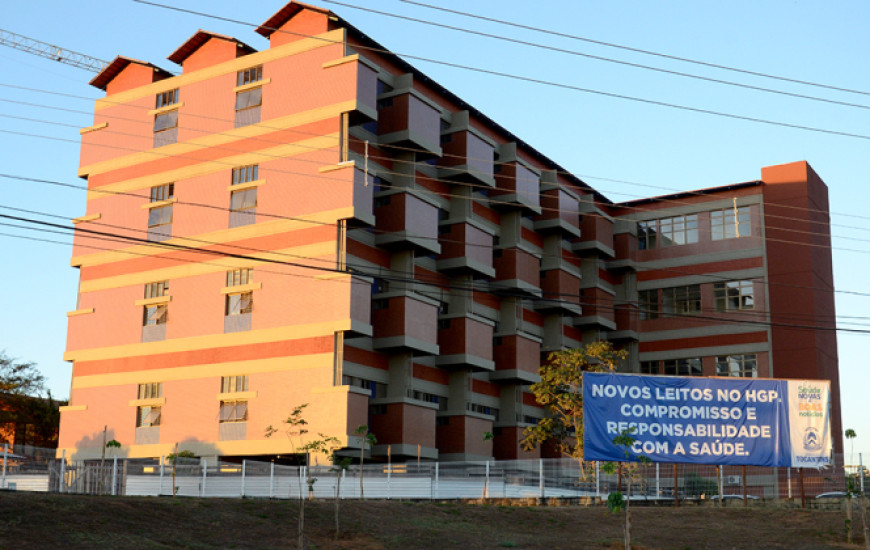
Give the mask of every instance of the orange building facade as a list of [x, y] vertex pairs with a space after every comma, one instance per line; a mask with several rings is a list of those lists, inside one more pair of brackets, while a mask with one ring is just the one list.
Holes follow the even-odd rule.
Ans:
[[201, 456], [275, 457], [292, 451], [288, 439], [264, 435], [305, 402], [309, 433], [335, 436], [348, 452], [359, 453], [358, 425], [367, 425], [378, 438], [372, 456], [450, 460], [535, 458], [542, 452], [521, 450], [522, 430], [545, 415], [529, 390], [547, 353], [606, 338], [630, 352], [623, 371], [669, 374], [825, 378], [834, 382], [835, 434], [840, 434], [832, 274], [825, 185], [805, 162], [765, 168], [759, 181], [617, 205], [328, 10], [290, 2], [256, 30], [271, 46], [259, 52], [235, 38], [199, 31], [168, 57], [183, 69], [177, 77], [147, 62], [119, 57], [91, 82], [107, 94], [95, 104], [94, 125], [83, 129], [80, 177], [88, 179], [87, 211], [77, 220], [72, 265], [80, 270], [79, 301], [69, 316], [67, 353], [73, 371], [70, 404], [62, 409], [59, 453], [84, 458], [99, 456], [104, 425], [130, 457], [156, 457], [172, 453], [176, 444]]

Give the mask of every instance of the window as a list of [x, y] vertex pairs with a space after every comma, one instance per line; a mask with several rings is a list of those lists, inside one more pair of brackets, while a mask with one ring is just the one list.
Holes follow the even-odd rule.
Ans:
[[236, 185], [253, 181], [258, 180], [258, 165], [250, 165], [241, 167], [234, 168], [232, 174], [232, 185]]
[[664, 373], [666, 375], [679, 376], [702, 376], [703, 374], [702, 362], [700, 358], [685, 358], [687, 359], [667, 360], [663, 361]]
[[167, 324], [168, 312], [167, 304], [156, 304], [154, 305], [149, 305], [144, 307], [144, 311], [143, 326], [147, 327]]
[[639, 320], [647, 320], [659, 318], [658, 290], [643, 290], [638, 292]]
[[739, 237], [746, 237], [751, 235], [750, 212], [749, 207], [740, 207], [735, 209], [734, 208], [715, 211], [710, 213], [711, 223], [711, 236], [712, 240], [720, 240]]
[[228, 294], [226, 300], [226, 307], [225, 316], [231, 316], [249, 314], [252, 312], [253, 304], [253, 292], [244, 292], [237, 294]]
[[488, 406], [476, 403], [466, 403], [466, 409], [471, 412], [488, 415], [494, 416], [496, 420], [498, 420], [500, 411], [498, 408]]
[[[178, 108], [164, 112], [159, 112], [155, 114], [153, 130], [154, 134], [153, 141], [153, 148], [176, 143], [178, 138]], [[159, 103], [163, 94], [158, 94], [157, 101]]]
[[379, 398], [386, 397], [387, 390], [387, 386], [386, 384], [373, 381], [354, 376], [342, 375], [342, 384], [345, 385], [359, 387], [370, 391], [370, 398]]
[[233, 401], [220, 401], [220, 410], [219, 423], [246, 422], [247, 418], [248, 402], [245, 400], [237, 400]]
[[683, 245], [698, 242], [698, 219], [697, 215], [685, 215], [666, 218], [659, 220], [660, 236], [660, 246], [665, 247], [675, 245]]
[[662, 312], [666, 315], [681, 315], [696, 314], [701, 311], [700, 285], [690, 285], [690, 286], [666, 288], [662, 290]]
[[150, 190], [150, 201], [151, 203], [168, 200], [174, 197], [174, 183], [170, 183], [153, 187]]
[[136, 427], [139, 428], [159, 427], [161, 423], [161, 406], [141, 406], [137, 408], [137, 422]]
[[237, 376], [227, 376], [221, 377], [221, 393], [231, 393], [248, 391], [248, 375], [239, 375]]
[[738, 310], [749, 310], [754, 309], [754, 289], [752, 280], [745, 280], [741, 281], [732, 281], [724, 283], [714, 283], [714, 306], [716, 311], [720, 312]]
[[659, 361], [641, 361], [640, 364], [640, 374], [655, 375], [659, 374]]
[[[155, 206], [149, 209], [147, 224], [149, 241], [162, 241], [171, 238], [171, 226], [173, 218], [173, 204], [166, 204], [161, 206]], [[174, 184], [171, 183], [158, 186], [152, 187], [150, 191], [150, 203], [158, 203], [174, 198]]]
[[[238, 91], [236, 95], [235, 112], [235, 126], [236, 128], [260, 122], [260, 109], [262, 102], [262, 87], [254, 87]], [[237, 72], [237, 86], [244, 86], [258, 82], [262, 80], [262, 66], [258, 66]]]
[[740, 355], [719, 356], [716, 358], [717, 370], [717, 376], [743, 377], [758, 378], [757, 365], [757, 358], [756, 354], [742, 354]]
[[237, 86], [240, 86], [257, 82], [262, 80], [262, 65], [239, 71], [237, 74]]
[[147, 299], [159, 297], [168, 296], [169, 294], [169, 290], [168, 281], [162, 281], [158, 282], [145, 284], [144, 298]]
[[247, 285], [253, 282], [252, 274], [254, 269], [250, 268], [244, 268], [242, 269], [233, 270], [227, 272], [226, 286], [230, 287], [235, 286]]
[[179, 91], [177, 88], [166, 92], [158, 93], [156, 97], [155, 107], [158, 109], [178, 103]]
[[138, 399], [153, 399], [162, 397], [162, 383], [159, 382], [138, 384]]
[[648, 250], [656, 247], [656, 220], [646, 221], [638, 222], [638, 250]]

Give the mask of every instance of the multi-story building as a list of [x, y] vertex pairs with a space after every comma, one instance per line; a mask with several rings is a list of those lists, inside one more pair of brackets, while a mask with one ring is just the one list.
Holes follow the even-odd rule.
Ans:
[[67, 358], [73, 369], [71, 401], [62, 411], [61, 452], [84, 458], [99, 455], [104, 425], [132, 457], [166, 455], [178, 444], [203, 456], [252, 457], [288, 454], [288, 440], [263, 435], [303, 402], [310, 433], [336, 436], [349, 450], [361, 446], [354, 428], [366, 424], [379, 438], [372, 455], [426, 459], [531, 458], [541, 454], [521, 450], [522, 430], [545, 415], [529, 390], [547, 353], [605, 338], [630, 351], [623, 370], [667, 374], [828, 378], [834, 383], [835, 434], [839, 426], [831, 267], [825, 186], [805, 162], [763, 169], [762, 180], [618, 205], [328, 10], [290, 2], [256, 30], [271, 42], [260, 52], [235, 38], [199, 31], [168, 57], [182, 68], [177, 77], [149, 63], [119, 57], [90, 82], [107, 93], [95, 106], [94, 125], [82, 130], [81, 175], [89, 185], [86, 215], [78, 218], [72, 265], [80, 269], [79, 306], [70, 314]]

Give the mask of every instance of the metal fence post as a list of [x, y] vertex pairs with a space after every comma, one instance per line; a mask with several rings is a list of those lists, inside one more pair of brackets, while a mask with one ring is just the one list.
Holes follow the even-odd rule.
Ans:
[[59, 493], [63, 493], [64, 491], [65, 478], [66, 468], [65, 464], [66, 460], [65, 459], [66, 453], [65, 448], [62, 452], [60, 473], [59, 488]]
[[2, 484], [0, 484], [0, 487], [5, 488], [7, 487], [6, 475], [7, 471], [8, 449], [8, 444], [4, 444], [3, 458], [2, 477]]
[[[859, 461], [860, 483], [860, 490], [863, 495], [864, 492], [864, 473], [862, 453], [859, 453]], [[4, 477], [5, 475], [5, 460], [4, 462]]]
[[435, 462], [435, 473], [434, 494], [434, 498], [438, 500], [439, 488], [439, 462]]
[[485, 486], [486, 490], [484, 495], [484, 499], [489, 497], [489, 485], [490, 469], [490, 465], [488, 460], [486, 461], [485, 476]]
[[164, 470], [165, 462], [165, 457], [163, 454], [160, 459], [159, 472], [159, 486], [158, 495], [161, 495], [163, 492]]
[[792, 486], [791, 473], [791, 469], [789, 466], [787, 469], [788, 496], [788, 499], [791, 500], [792, 498]]
[[387, 498], [391, 500], [391, 463], [388, 463], [387, 474]]
[[116, 497], [117, 491], [116, 487], [117, 485], [117, 455], [113, 455], [113, 459], [112, 482], [112, 486], [111, 495]]
[[274, 496], [274, 476], [275, 466], [274, 462], [271, 462], [270, 474], [269, 497], [270, 499], [275, 497]]
[[543, 459], [539, 459], [539, 489], [540, 497], [542, 500], [545, 496], [544, 483], [544, 468]]
[[595, 478], [596, 494], [596, 498], [599, 499], [601, 495], [600, 488], [600, 462], [596, 460], [595, 465]]
[[656, 469], [656, 495], [657, 497], [661, 496], [660, 475], [660, 463], [657, 462], [655, 465]]
[[202, 473], [201, 496], [205, 497], [206, 493], [206, 489], [207, 467], [207, 459], [202, 458]]
[[246, 469], [246, 459], [243, 459], [242, 463], [241, 476], [241, 497], [244, 498], [245, 496], [245, 491]]

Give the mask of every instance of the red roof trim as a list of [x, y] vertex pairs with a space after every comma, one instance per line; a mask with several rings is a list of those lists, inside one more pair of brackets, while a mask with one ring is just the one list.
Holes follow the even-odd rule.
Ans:
[[256, 29], [257, 33], [267, 38], [290, 19], [304, 9], [309, 10], [328, 15], [333, 15], [330, 10], [307, 4], [291, 1], [273, 15]]
[[257, 50], [237, 39], [232, 37], [207, 31], [200, 29], [170, 55], [166, 58], [177, 64], [181, 64], [191, 55], [211, 39], [218, 39], [234, 43], [248, 53], [255, 53]]
[[169, 77], [173, 76], [171, 73], [151, 63], [146, 62], [122, 56], [118, 56], [88, 83], [104, 92], [107, 88], [108, 84], [122, 72], [129, 64], [134, 63], [150, 68], [159, 73], [164, 77]]

